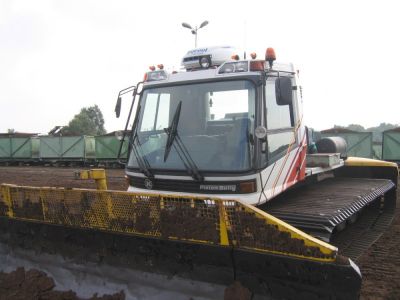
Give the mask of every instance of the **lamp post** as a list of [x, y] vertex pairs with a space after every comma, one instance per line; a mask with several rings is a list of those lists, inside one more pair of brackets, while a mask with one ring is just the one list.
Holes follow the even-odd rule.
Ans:
[[189, 24], [184, 22], [183, 24], [182, 22], [182, 26], [191, 30], [191, 33], [195, 35], [195, 48], [197, 48], [197, 31], [202, 28], [206, 26], [210, 22], [206, 21], [203, 21], [198, 28], [197, 26], [194, 28], [190, 25]]

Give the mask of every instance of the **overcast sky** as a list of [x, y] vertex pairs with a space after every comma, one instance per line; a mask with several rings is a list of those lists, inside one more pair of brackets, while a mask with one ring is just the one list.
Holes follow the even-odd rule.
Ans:
[[[106, 129], [110, 131], [124, 128], [125, 114], [118, 120], [113, 114], [118, 91], [141, 80], [149, 65], [163, 64], [169, 69], [178, 69], [181, 57], [194, 46], [194, 36], [180, 24], [185, 21], [194, 26], [208, 19], [209, 25], [199, 30], [198, 46], [231, 45], [258, 52], [258, 58], [263, 56], [267, 47], [275, 47], [278, 61], [294, 63], [299, 70], [304, 92], [304, 112], [306, 124], [317, 129], [326, 129], [336, 124], [345, 125], [356, 123], [368, 127], [377, 125], [381, 122], [400, 123], [400, 97], [398, 88], [400, 64], [400, 5], [398, 1], [307, 1], [303, 0], [291, 1], [155, 1], [85, 1], [34, 1], [0, 0], [0, 133], [12, 128], [18, 131], [46, 133], [56, 125], [65, 125], [82, 107], [97, 104], [104, 114]], [[124, 112], [129, 99], [125, 98]]]

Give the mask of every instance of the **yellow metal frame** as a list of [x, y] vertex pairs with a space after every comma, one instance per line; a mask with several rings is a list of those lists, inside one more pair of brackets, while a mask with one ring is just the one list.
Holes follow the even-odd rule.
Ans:
[[12, 207], [12, 203], [10, 191], [10, 186], [7, 185], [3, 186], [5, 187], [1, 186], [1, 191], [2, 199], [0, 199], [0, 203], [3, 198], [3, 201], [2, 201], [4, 204], [8, 209], [7, 213], [6, 211], [6, 216], [13, 218], [14, 217], [14, 213]]
[[[278, 226], [280, 231], [284, 231], [290, 233], [291, 237], [294, 238], [303, 240], [306, 246], [317, 247], [321, 252], [330, 257], [328, 258], [313, 258], [313, 260], [324, 261], [333, 261], [335, 256], [332, 254], [336, 254], [338, 250], [337, 247], [313, 237], [302, 231], [279, 219], [253, 206], [241, 203], [247, 210], [255, 213], [256, 217], [264, 219], [266, 223], [271, 224]], [[304, 256], [292, 254], [288, 255], [300, 258], [304, 258]], [[280, 254], [279, 252], [267, 250], [268, 251], [266, 252], [270, 252]], [[266, 251], [265, 249], [260, 249], [256, 248], [256, 250], [261, 251]]]
[[[168, 195], [163, 195], [148, 193], [143, 194], [121, 191], [78, 189], [48, 188], [31, 187], [2, 184], [0, 188], [2, 197], [0, 199], [9, 209], [5, 216], [10, 218], [38, 222], [110, 231], [143, 236], [162, 237], [160, 230], [142, 231], [122, 225], [117, 228], [109, 226], [117, 220], [117, 215], [121, 218], [127, 218], [132, 222], [137, 223], [138, 218], [144, 218], [139, 211], [124, 211], [125, 207], [131, 210], [137, 208], [139, 204], [146, 208], [149, 215], [144, 215], [151, 220], [161, 222], [161, 212], [166, 210], [170, 207], [185, 203], [185, 209], [197, 213], [211, 208], [214, 213], [217, 209], [215, 226], [209, 230], [214, 230], [219, 237], [219, 241], [198, 239], [194, 236], [185, 237], [167, 236], [168, 239], [211, 244], [225, 247], [229, 246], [241, 249], [282, 255], [318, 261], [329, 262], [335, 261], [337, 253], [337, 248], [319, 240], [276, 218], [257, 208], [234, 199], [230, 200], [208, 197]], [[253, 218], [264, 220], [265, 224], [271, 224], [281, 232], [287, 232], [291, 239], [301, 240], [305, 247], [313, 247], [319, 250], [323, 256], [303, 255], [266, 248], [243, 246], [238, 244], [233, 233], [236, 225], [231, 223], [230, 215], [240, 211], [244, 211]], [[16, 208], [23, 209], [21, 201], [25, 201], [26, 195], [31, 195], [32, 199], [39, 199], [36, 205], [41, 208], [43, 215], [43, 220], [33, 217], [18, 217], [14, 212]], [[74, 213], [67, 215], [60, 215], [60, 210], [53, 210], [56, 203], [58, 208], [70, 206], [73, 212], [79, 213], [80, 219], [76, 220]], [[88, 208], [84, 211], [79, 211], [82, 199], [89, 201]], [[203, 219], [192, 219], [192, 225], [197, 226], [196, 222]], [[82, 176], [96, 177], [93, 172]]]
[[78, 179], [82, 179], [84, 180], [91, 179], [95, 180], [96, 184], [96, 188], [99, 190], [107, 190], [107, 186], [106, 173], [104, 169], [92, 169], [90, 170], [86, 170], [80, 171], [75, 173], [75, 177]]
[[365, 158], [355, 157], [348, 157], [345, 161], [345, 166], [353, 166], [372, 167], [392, 167], [397, 169], [398, 167], [396, 163], [379, 160]]

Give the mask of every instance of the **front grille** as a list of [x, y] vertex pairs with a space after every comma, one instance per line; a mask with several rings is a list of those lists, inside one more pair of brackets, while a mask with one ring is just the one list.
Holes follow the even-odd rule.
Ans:
[[200, 57], [201, 56], [194, 56], [190, 57], [187, 57], [183, 59], [184, 62], [193, 61], [198, 61]]
[[[130, 185], [134, 187], [145, 189], [158, 190], [172, 191], [181, 192], [187, 192], [209, 194], [243, 194], [245, 193], [240, 191], [240, 182], [249, 182], [248, 180], [244, 181], [220, 181], [216, 182], [214, 181], [210, 182], [210, 181], [199, 182], [186, 180], [181, 180], [153, 179], [138, 177], [129, 177]], [[149, 180], [151, 181], [151, 185], [149, 184]], [[146, 184], [146, 180], [147, 182], [147, 187]]]

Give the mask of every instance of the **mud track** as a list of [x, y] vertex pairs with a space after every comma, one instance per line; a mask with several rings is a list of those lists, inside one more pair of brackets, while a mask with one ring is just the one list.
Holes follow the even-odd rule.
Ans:
[[356, 262], [360, 268], [363, 276], [363, 280], [361, 294], [361, 299], [400, 299], [400, 188], [397, 191], [397, 197], [396, 210], [393, 222], [386, 232], [381, 236], [379, 240], [372, 245]]
[[[42, 187], [44, 186], [49, 187], [82, 188], [97, 189], [94, 180], [83, 180], [75, 179], [74, 172], [77, 171], [84, 170], [77, 168], [66, 168], [44, 167], [0, 167], [0, 183], [4, 183]], [[107, 169], [106, 171], [108, 188], [112, 190], [127, 190], [128, 185], [127, 184], [124, 177], [124, 170], [120, 169]]]
[[[363, 284], [361, 294], [361, 299], [400, 299], [400, 194], [398, 189], [398, 194], [397, 207], [393, 223], [377, 242], [374, 243], [356, 262], [360, 268], [363, 275]], [[84, 181], [74, 179], [74, 171], [80, 169], [68, 168], [23, 167], [0, 167], [0, 183], [5, 183], [34, 186], [51, 186], [73, 188], [96, 188], [94, 181], [88, 180]], [[118, 169], [107, 170], [108, 188], [114, 190], [127, 190], [127, 185], [124, 178], [124, 171]]]

